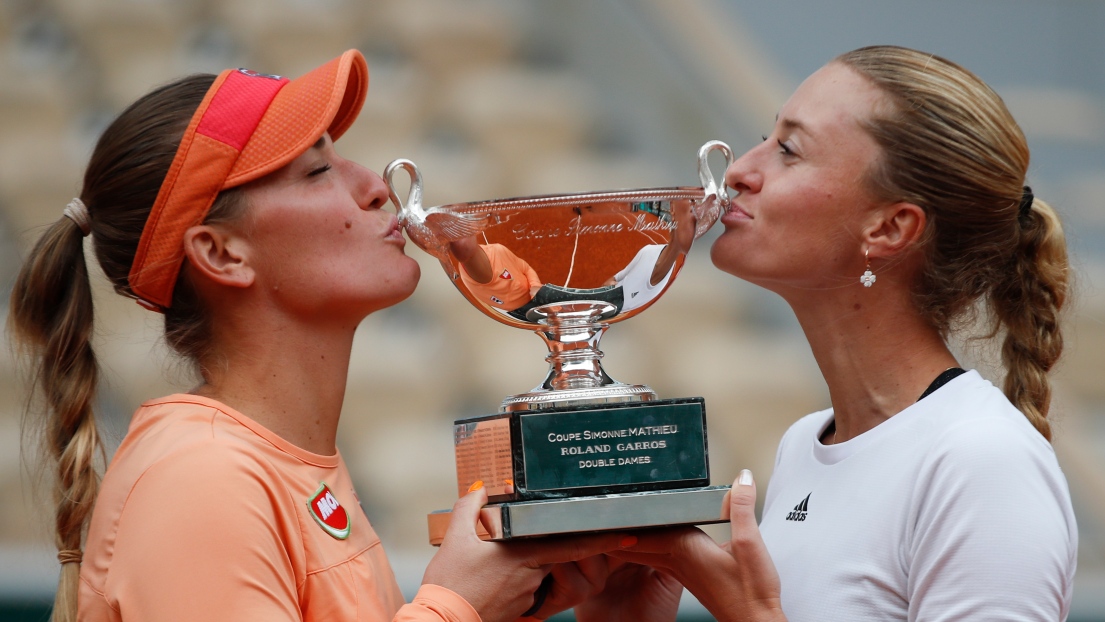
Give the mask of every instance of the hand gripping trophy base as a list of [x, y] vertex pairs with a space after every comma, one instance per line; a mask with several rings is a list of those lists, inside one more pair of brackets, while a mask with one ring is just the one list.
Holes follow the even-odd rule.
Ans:
[[[482, 482], [491, 503], [481, 511], [482, 537], [493, 540], [657, 526], [722, 522], [722, 500], [728, 486], [710, 486], [704, 399], [693, 397], [661, 400], [650, 387], [617, 382], [602, 369], [599, 341], [609, 324], [631, 318], [653, 304], [674, 282], [693, 240], [701, 236], [729, 206], [728, 191], [714, 180], [707, 161], [710, 152], [720, 151], [731, 164], [734, 158], [728, 146], [713, 140], [698, 151], [700, 187], [652, 188], [527, 197], [423, 207], [421, 173], [410, 160], [395, 160], [383, 173], [404, 230], [419, 247], [436, 257], [460, 293], [481, 312], [501, 323], [535, 331], [547, 345], [549, 369], [543, 381], [531, 391], [505, 398], [497, 413], [459, 419], [453, 422], [458, 494], [463, 496], [475, 481]], [[452, 513], [443, 511], [428, 515], [431, 544], [441, 543]], [[400, 168], [410, 174], [411, 184], [406, 205], [396, 195], [392, 177]]]

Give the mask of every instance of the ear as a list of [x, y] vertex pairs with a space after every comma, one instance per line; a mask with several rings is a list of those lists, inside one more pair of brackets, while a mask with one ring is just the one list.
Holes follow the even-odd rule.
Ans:
[[877, 211], [874, 217], [863, 230], [862, 238], [872, 257], [880, 257], [887, 258], [899, 255], [911, 249], [918, 243], [924, 232], [927, 220], [924, 210], [915, 204], [904, 202], [898, 202], [885, 207]]
[[188, 229], [184, 236], [184, 250], [192, 269], [204, 277], [217, 284], [229, 287], [246, 288], [254, 283], [255, 274], [248, 262], [248, 247], [244, 239], [221, 227], [208, 225], [197, 225]]

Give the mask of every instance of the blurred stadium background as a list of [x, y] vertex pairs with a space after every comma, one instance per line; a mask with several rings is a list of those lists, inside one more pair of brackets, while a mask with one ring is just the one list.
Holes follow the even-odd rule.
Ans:
[[[776, 109], [802, 79], [837, 54], [862, 45], [891, 42], [942, 54], [974, 70], [1002, 94], [1027, 134], [1034, 154], [1029, 183], [1065, 216], [1077, 276], [1078, 296], [1067, 318], [1068, 351], [1055, 378], [1056, 451], [1069, 479], [1082, 534], [1073, 621], [1105, 620], [1105, 222], [1105, 2], [1068, 0], [832, 0], [680, 0], [560, 0], [0, 0], [0, 320], [22, 255], [79, 189], [84, 164], [99, 132], [125, 105], [152, 87], [185, 73], [242, 66], [293, 77], [353, 46], [366, 52], [372, 77], [368, 101], [359, 121], [338, 145], [343, 154], [379, 172], [393, 157], [413, 158], [424, 172], [427, 204], [553, 192], [697, 184], [695, 150], [708, 139], [724, 139], [740, 154], [770, 128]], [[355, 343], [340, 447], [357, 481], [365, 510], [385, 542], [405, 592], [413, 594], [433, 549], [426, 544], [425, 513], [451, 505], [455, 494], [450, 424], [458, 416], [491, 412], [505, 395], [527, 390], [543, 378], [545, 349], [536, 336], [497, 324], [463, 303], [434, 261], [410, 244], [408, 252], [423, 264], [423, 279], [412, 299], [366, 320]], [[740, 468], [749, 467], [766, 483], [779, 436], [797, 417], [828, 404], [823, 382], [787, 306], [772, 296], [717, 272], [707, 258], [713, 231], [696, 245], [683, 272], [666, 297], [637, 319], [612, 327], [603, 342], [606, 369], [618, 379], [649, 384], [665, 397], [700, 395], [707, 398], [714, 483], [729, 483]], [[9, 346], [0, 350], [0, 620], [45, 620], [56, 574], [45, 477], [34, 478], [33, 446], [21, 451], [20, 434], [26, 391]], [[191, 387], [193, 379], [159, 342], [160, 318], [113, 294], [102, 277], [97, 281], [97, 346], [105, 371], [99, 400], [106, 436], [114, 445], [123, 436], [130, 413], [142, 400]], [[992, 357], [969, 347], [963, 357], [995, 379]], [[707, 619], [693, 599], [684, 599], [683, 618]]]

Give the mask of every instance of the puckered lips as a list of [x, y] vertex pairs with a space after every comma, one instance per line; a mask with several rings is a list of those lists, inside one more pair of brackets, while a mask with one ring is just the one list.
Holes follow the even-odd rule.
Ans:
[[753, 220], [753, 216], [739, 206], [736, 202], [732, 202], [729, 209], [722, 215], [722, 219], [723, 223], [730, 222]]

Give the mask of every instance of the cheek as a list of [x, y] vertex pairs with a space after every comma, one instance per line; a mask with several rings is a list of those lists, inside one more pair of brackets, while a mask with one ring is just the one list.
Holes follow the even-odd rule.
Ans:
[[852, 200], [847, 193], [826, 183], [809, 186], [787, 188], [770, 207], [764, 209], [757, 223], [764, 234], [777, 243], [806, 245], [845, 229], [849, 218], [848, 214]]
[[298, 249], [308, 249], [313, 253], [325, 255], [337, 252], [363, 241], [369, 230], [364, 223], [359, 223], [343, 214], [313, 213], [315, 214], [297, 214], [295, 218], [289, 218], [280, 228], [278, 235], [283, 243], [289, 245], [282, 248], [277, 248], [277, 252], [293, 252]]
[[[268, 266], [271, 279], [282, 280], [293, 277], [298, 278], [333, 271], [349, 261], [348, 256], [355, 244], [356, 224], [347, 230], [344, 219], [310, 218], [288, 218], [280, 222], [257, 227], [251, 237], [258, 250], [257, 254], [263, 266]], [[343, 254], [346, 258], [345, 262], [340, 261]]]

